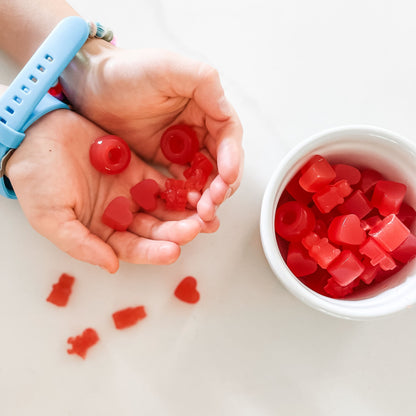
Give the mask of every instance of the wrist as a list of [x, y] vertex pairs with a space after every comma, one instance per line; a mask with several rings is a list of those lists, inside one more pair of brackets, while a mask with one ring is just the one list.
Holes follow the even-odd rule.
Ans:
[[100, 99], [100, 94], [107, 83], [108, 75], [108, 68], [117, 49], [114, 45], [101, 39], [94, 38], [87, 41], [63, 72], [59, 78], [65, 94], [72, 106], [80, 112], [85, 114], [87, 108], [92, 106], [90, 104]]

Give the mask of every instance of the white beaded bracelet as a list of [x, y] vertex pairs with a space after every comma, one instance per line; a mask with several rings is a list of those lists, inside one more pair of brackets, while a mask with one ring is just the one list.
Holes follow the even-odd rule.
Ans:
[[107, 28], [98, 22], [87, 21], [89, 28], [89, 38], [97, 38], [102, 39], [108, 42], [112, 41], [114, 36], [113, 31], [109, 28]]

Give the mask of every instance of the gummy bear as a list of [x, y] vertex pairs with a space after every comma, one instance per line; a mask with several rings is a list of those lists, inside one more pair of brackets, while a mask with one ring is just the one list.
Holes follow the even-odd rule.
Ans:
[[147, 315], [144, 306], [139, 306], [135, 307], [129, 307], [118, 311], [113, 313], [112, 315], [115, 326], [118, 329], [124, 329], [132, 326], [136, 324], [139, 320], [144, 319]]
[[72, 345], [71, 349], [67, 350], [68, 354], [76, 354], [85, 360], [88, 349], [97, 343], [99, 339], [97, 332], [91, 328], [86, 328], [82, 334], [75, 337], [68, 338], [67, 342]]
[[74, 277], [64, 273], [60, 277], [57, 283], [53, 284], [52, 289], [47, 299], [47, 301], [56, 305], [62, 307], [67, 305], [69, 298], [72, 292], [72, 287], [74, 283], [75, 279]]
[[166, 188], [165, 191], [161, 192], [160, 197], [165, 200], [166, 208], [171, 210], [178, 211], [183, 211], [186, 209], [187, 201], [187, 192], [185, 181], [174, 179], [168, 178], [165, 183]]
[[352, 192], [352, 188], [351, 188], [346, 180], [343, 179], [331, 185], [328, 185], [321, 189], [321, 190], [314, 194], [312, 198], [319, 211], [323, 213], [328, 213], [336, 206], [344, 202], [344, 198]]
[[311, 232], [306, 236], [302, 239], [302, 243], [307, 250], [311, 258], [315, 260], [317, 264], [325, 270], [328, 266], [341, 252], [340, 250], [329, 243], [327, 238], [321, 238], [315, 233]]
[[187, 180], [187, 186], [192, 189], [199, 190], [203, 189], [213, 169], [213, 165], [205, 155], [201, 152], [197, 152], [194, 156], [191, 162], [191, 166], [182, 173]]

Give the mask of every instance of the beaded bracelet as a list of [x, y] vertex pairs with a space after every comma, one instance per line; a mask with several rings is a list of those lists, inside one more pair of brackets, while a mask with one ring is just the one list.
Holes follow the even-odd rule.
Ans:
[[114, 37], [113, 32], [110, 28], [107, 28], [98, 22], [87, 21], [89, 28], [89, 38], [97, 38], [102, 39], [108, 42], [112, 41]]

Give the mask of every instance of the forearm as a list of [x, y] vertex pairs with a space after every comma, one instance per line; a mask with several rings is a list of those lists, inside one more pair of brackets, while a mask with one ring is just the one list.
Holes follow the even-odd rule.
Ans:
[[60, 21], [65, 17], [79, 14], [64, 0], [0, 0], [0, 48], [12, 57], [20, 65], [24, 65], [47, 36], [56, 25]]

